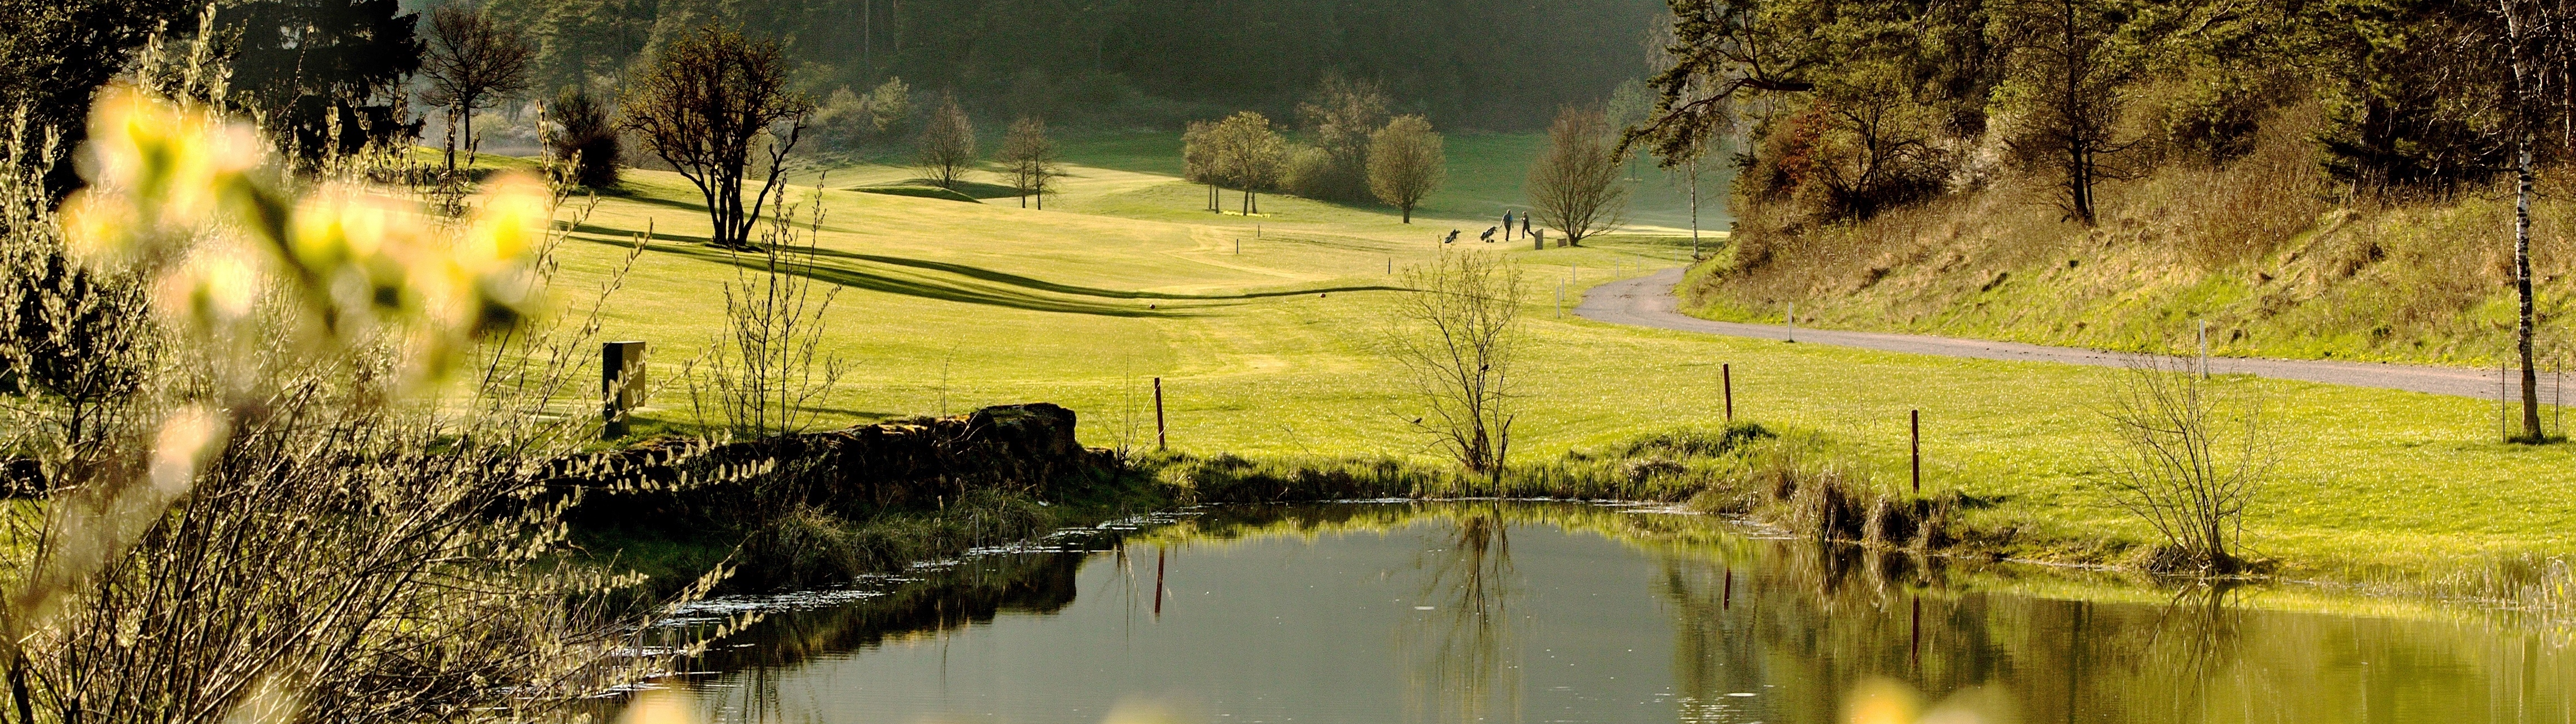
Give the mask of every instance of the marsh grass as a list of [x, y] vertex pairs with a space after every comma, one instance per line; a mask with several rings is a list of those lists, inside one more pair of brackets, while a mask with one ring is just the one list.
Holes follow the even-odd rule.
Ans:
[[1954, 513], [1963, 501], [1955, 492], [1924, 497], [1877, 483], [1847, 448], [1823, 434], [1807, 431], [1777, 432], [1753, 422], [1715, 428], [1686, 428], [1640, 436], [1599, 450], [1576, 450], [1554, 459], [1511, 465], [1497, 478], [1440, 465], [1387, 457], [1262, 456], [1168, 454], [1147, 456], [1140, 463], [1180, 501], [1199, 503], [1298, 502], [1395, 498], [1432, 499], [1497, 498], [1661, 502], [1770, 524], [1823, 541], [1932, 551], [1965, 542], [1991, 547], [2012, 534], [1967, 532]]

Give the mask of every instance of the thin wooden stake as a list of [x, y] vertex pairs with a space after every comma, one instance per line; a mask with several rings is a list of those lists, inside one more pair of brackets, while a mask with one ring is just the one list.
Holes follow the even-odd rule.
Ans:
[[1166, 424], [1165, 425], [1164, 399], [1161, 379], [1157, 376], [1153, 382], [1158, 444], [1158, 450], [1165, 450], [1168, 446]]
[[1920, 414], [1918, 409], [1910, 411], [1911, 446], [1912, 468], [1912, 483], [1913, 491], [1918, 497], [1921, 492], [1921, 485]]
[[1722, 384], [1724, 393], [1726, 421], [1731, 425], [1735, 419], [1731, 380], [1731, 364], [1721, 364]]

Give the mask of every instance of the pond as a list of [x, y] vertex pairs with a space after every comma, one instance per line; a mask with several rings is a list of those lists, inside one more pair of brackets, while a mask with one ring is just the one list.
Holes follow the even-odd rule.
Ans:
[[1644, 508], [1563, 503], [1469, 501], [1214, 507], [1057, 538], [1023, 550], [993, 552], [840, 591], [711, 603], [705, 617], [748, 605], [776, 609], [696, 662], [683, 688], [707, 720], [738, 722], [1000, 722], [1016, 724], [1127, 722], [1842, 722], [1858, 701], [1895, 702], [1915, 691], [1934, 714], [2029, 722], [2576, 722], [2576, 666], [2562, 629], [2524, 625], [2494, 613], [2434, 609], [2328, 595], [2305, 587], [2165, 589], [2111, 574], [1962, 563], [1788, 541], [1718, 518]]

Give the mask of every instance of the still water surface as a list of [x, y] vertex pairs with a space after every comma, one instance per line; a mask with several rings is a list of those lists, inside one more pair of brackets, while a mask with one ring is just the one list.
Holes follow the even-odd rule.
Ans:
[[2475, 612], [2432, 613], [2329, 598], [2303, 589], [2172, 590], [2123, 579], [1830, 551], [1703, 516], [1575, 504], [1469, 502], [1215, 507], [1173, 520], [1060, 539], [1043, 550], [997, 554], [817, 598], [773, 615], [700, 661], [689, 687], [713, 720], [743, 722], [1093, 724], [1151, 710], [1188, 722], [1843, 722], [1854, 691], [1886, 679], [1993, 722], [2576, 722], [2576, 666], [2563, 632]]

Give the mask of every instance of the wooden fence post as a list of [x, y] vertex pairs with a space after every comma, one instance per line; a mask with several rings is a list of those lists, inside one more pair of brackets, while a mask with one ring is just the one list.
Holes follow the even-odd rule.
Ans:
[[1731, 382], [1731, 364], [1721, 364], [1722, 387], [1724, 391], [1725, 413], [1725, 418], [1729, 425], [1733, 423], [1735, 418]]
[[645, 366], [646, 343], [641, 341], [609, 341], [602, 344], [603, 440], [624, 438], [629, 432], [628, 418], [634, 410], [643, 406], [646, 397]]
[[1913, 492], [1919, 497], [1921, 490], [1920, 413], [1918, 409], [1910, 411], [1911, 463]]
[[1166, 430], [1162, 381], [1157, 377], [1153, 380], [1157, 430], [1158, 450], [1167, 449], [1168, 444]]

